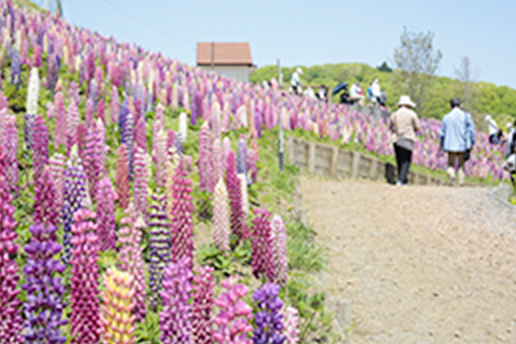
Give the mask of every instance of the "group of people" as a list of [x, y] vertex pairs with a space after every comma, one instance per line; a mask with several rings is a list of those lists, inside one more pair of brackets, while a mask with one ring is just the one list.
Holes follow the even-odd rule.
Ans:
[[[455, 98], [450, 101], [451, 111], [445, 115], [442, 120], [440, 134], [440, 148], [448, 154], [447, 172], [450, 185], [455, 185], [456, 181], [456, 173], [458, 178], [458, 183], [460, 186], [464, 185], [464, 164], [470, 157], [471, 150], [475, 143], [475, 128], [473, 120], [470, 114], [462, 109], [462, 103], [460, 98]], [[398, 172], [398, 178], [397, 185], [406, 185], [408, 181], [408, 174], [411, 162], [413, 149], [416, 138], [416, 132], [420, 131], [420, 126], [418, 116], [415, 111], [416, 105], [407, 95], [402, 95], [397, 104], [398, 110], [393, 113], [390, 119], [389, 127], [392, 134]]]

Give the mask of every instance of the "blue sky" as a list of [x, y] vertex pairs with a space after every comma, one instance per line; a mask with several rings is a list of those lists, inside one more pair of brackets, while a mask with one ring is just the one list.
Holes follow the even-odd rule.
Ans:
[[516, 12], [516, 1], [447, 0], [349, 1], [284, 1], [280, 0], [244, 1], [220, 1], [96, 0], [62, 0], [66, 19], [70, 22], [127, 42], [135, 42], [148, 49], [159, 51], [190, 64], [195, 64], [195, 43], [199, 41], [245, 41], [250, 42], [253, 59], [258, 66], [274, 64], [279, 57], [283, 65], [287, 66], [347, 62], [361, 62], [376, 66], [391, 59], [404, 25], [414, 31], [431, 31], [435, 33], [434, 46], [442, 51], [443, 55], [438, 75], [455, 77], [454, 70], [463, 56], [468, 56], [473, 66], [479, 70], [477, 79], [516, 88], [516, 69], [513, 65], [516, 55], [514, 16]]

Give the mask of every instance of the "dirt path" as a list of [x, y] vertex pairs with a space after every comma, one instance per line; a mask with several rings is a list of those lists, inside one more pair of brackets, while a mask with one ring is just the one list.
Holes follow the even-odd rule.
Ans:
[[303, 178], [301, 185], [304, 203], [309, 220], [317, 234], [317, 240], [326, 247], [329, 269], [324, 278], [328, 295], [352, 299], [352, 323], [351, 343], [516, 343], [516, 211], [494, 199], [490, 194], [493, 190], [486, 188], [459, 188], [418, 186], [400, 187], [364, 181], [322, 181], [315, 178]]

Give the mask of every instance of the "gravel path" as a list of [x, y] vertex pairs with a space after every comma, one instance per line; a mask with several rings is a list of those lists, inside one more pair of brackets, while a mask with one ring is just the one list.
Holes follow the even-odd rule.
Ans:
[[323, 278], [329, 296], [352, 299], [351, 343], [516, 343], [516, 209], [495, 200], [492, 188], [411, 186], [401, 187], [365, 181], [325, 181], [315, 178], [302, 178], [301, 189], [309, 221], [317, 233], [317, 241], [326, 247], [329, 269]]

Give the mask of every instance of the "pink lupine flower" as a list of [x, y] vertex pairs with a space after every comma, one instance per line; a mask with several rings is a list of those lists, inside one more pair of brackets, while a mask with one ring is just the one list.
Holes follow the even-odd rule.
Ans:
[[271, 222], [271, 246], [273, 254], [274, 272], [274, 277], [273, 281], [281, 285], [285, 284], [287, 280], [288, 264], [286, 238], [287, 237], [286, 232], [285, 225], [282, 218], [278, 215], [275, 215]]
[[213, 335], [212, 314], [214, 302], [213, 298], [214, 292], [213, 290], [215, 285], [213, 281], [213, 267], [202, 267], [204, 266], [196, 268], [196, 274], [193, 279], [194, 283], [193, 287], [192, 318], [192, 337], [194, 344], [209, 344], [213, 343]]
[[45, 121], [41, 115], [37, 115], [35, 119], [33, 138], [34, 147], [33, 148], [33, 158], [34, 180], [37, 181], [40, 177], [45, 167], [48, 162], [48, 133]]
[[235, 155], [233, 151], [230, 151], [228, 156], [226, 176], [226, 185], [230, 201], [231, 213], [230, 221], [231, 225], [231, 232], [241, 240], [248, 238], [249, 233], [245, 219], [242, 204], [242, 193], [241, 182], [236, 172], [236, 166]]
[[198, 164], [200, 183], [199, 187], [201, 191], [213, 191], [213, 189], [210, 189], [210, 163], [211, 159], [210, 134], [207, 123], [206, 121], [202, 126], [199, 132], [199, 157]]
[[270, 215], [265, 209], [256, 209], [254, 213], [256, 217], [253, 221], [252, 242], [252, 260], [253, 274], [256, 278], [265, 277], [271, 282], [274, 278], [274, 260], [271, 244], [271, 225], [269, 221]]
[[147, 215], [148, 197], [148, 179], [147, 156], [144, 152], [141, 147], [137, 145], [135, 151], [134, 157], [133, 196], [133, 200], [136, 211], [140, 213], [146, 219]]
[[229, 223], [228, 195], [225, 183], [221, 177], [214, 190], [213, 213], [213, 240], [215, 245], [219, 250], [228, 251], [230, 242]]
[[104, 176], [100, 181], [97, 188], [96, 198], [98, 219], [98, 226], [99, 250], [104, 251], [109, 249], [114, 250], [116, 245], [116, 232], [115, 209], [114, 201], [115, 195], [111, 181], [108, 176]]

